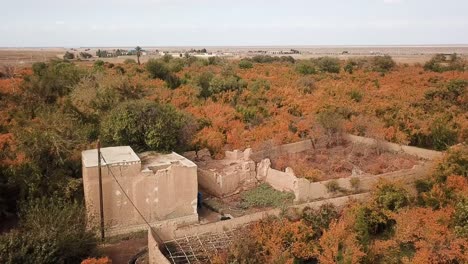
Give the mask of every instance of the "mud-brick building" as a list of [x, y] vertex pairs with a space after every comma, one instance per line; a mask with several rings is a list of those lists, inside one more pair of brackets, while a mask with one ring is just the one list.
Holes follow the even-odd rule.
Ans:
[[[193, 223], [198, 221], [197, 206], [197, 166], [191, 161], [173, 152], [169, 154], [163, 154], [152, 152], [145, 152], [137, 155], [130, 146], [121, 146], [117, 147], [101, 148], [101, 161], [104, 217], [107, 233], [117, 234], [147, 229], [147, 226], [135, 207], [142, 213], [144, 217], [151, 225], [156, 227], [168, 224], [180, 225]], [[99, 223], [100, 210], [99, 203], [99, 187], [97, 149], [82, 151], [82, 165], [84, 192], [87, 211], [92, 222]]]

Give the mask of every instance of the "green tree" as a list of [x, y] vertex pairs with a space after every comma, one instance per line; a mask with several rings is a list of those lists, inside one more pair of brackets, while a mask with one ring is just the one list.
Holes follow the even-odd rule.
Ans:
[[140, 64], [140, 57], [142, 54], [142, 48], [139, 46], [138, 45], [135, 49], [137, 58], [137, 62], [139, 66]]
[[23, 92], [18, 100], [31, 117], [34, 117], [38, 107], [44, 103], [49, 104], [53, 104], [60, 98], [69, 94], [75, 84], [79, 82], [83, 75], [83, 71], [77, 68], [73, 63], [61, 61], [53, 61], [47, 64], [43, 63], [37, 63], [33, 64], [33, 74], [25, 76], [21, 88]]
[[137, 101], [131, 101], [122, 103], [115, 108], [106, 116], [101, 125], [101, 137], [106, 144], [113, 145], [129, 145], [139, 151], [149, 150], [162, 151], [170, 151], [184, 148], [188, 141], [190, 133], [184, 134], [187, 130], [186, 128], [191, 125], [188, 117], [179, 112], [172, 105], [164, 105], [148, 101], [141, 100]]
[[252, 62], [251, 62], [248, 60], [243, 59], [243, 61], [242, 59], [239, 63], [239, 68], [244, 69], [248, 69], [253, 68], [253, 66]]

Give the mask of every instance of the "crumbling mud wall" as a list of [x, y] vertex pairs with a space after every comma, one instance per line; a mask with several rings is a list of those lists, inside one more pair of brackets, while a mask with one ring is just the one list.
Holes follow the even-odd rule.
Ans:
[[398, 144], [384, 141], [375, 140], [375, 139], [358, 136], [348, 134], [344, 134], [343, 137], [346, 140], [356, 144], [362, 144], [367, 145], [373, 147], [378, 147], [386, 151], [399, 152], [405, 153], [414, 156], [427, 160], [433, 160], [442, 157], [443, 153], [438, 151], [420, 148], [411, 146], [403, 145]]
[[170, 264], [169, 260], [163, 255], [160, 249], [160, 245], [157, 240], [155, 235], [151, 229], [149, 229], [148, 232], [148, 263], [151, 264]]
[[[297, 203], [320, 199], [329, 198], [349, 192], [363, 192], [371, 190], [374, 185], [380, 180], [393, 181], [397, 181], [405, 183], [411, 183], [418, 179], [425, 177], [429, 173], [432, 166], [432, 160], [442, 156], [441, 152], [380, 141], [368, 138], [350, 135], [344, 135], [345, 139], [356, 144], [364, 144], [370, 147], [378, 147], [385, 151], [400, 152], [415, 156], [425, 160], [412, 168], [376, 175], [367, 174], [355, 175], [350, 175], [350, 177], [318, 182], [312, 182], [305, 178], [295, 176], [294, 172], [288, 167], [284, 172], [271, 168], [271, 163], [269, 159], [265, 159], [257, 164], [257, 179], [266, 182], [279, 191], [292, 191], [295, 195], [295, 202]], [[326, 187], [331, 181], [335, 181], [338, 185], [339, 191], [332, 192]], [[358, 185], [353, 187], [350, 180], [354, 178], [358, 178]]]
[[198, 167], [198, 182], [201, 188], [211, 194], [218, 197], [226, 197], [244, 190], [250, 189], [256, 186], [257, 182], [255, 168], [255, 163], [250, 157], [251, 149], [247, 149], [244, 151], [227, 151], [224, 160], [213, 160], [204, 156], [204, 158], [197, 161]]
[[[432, 166], [431, 164], [426, 163], [421, 165], [417, 165], [413, 168], [404, 170], [377, 175], [365, 175], [318, 182], [311, 182], [304, 178], [298, 178], [294, 190], [295, 198], [295, 202], [299, 203], [319, 199], [324, 199], [334, 197], [334, 196], [346, 194], [346, 192], [366, 192], [371, 190], [379, 181], [384, 180], [390, 182], [410, 183], [427, 176]], [[339, 190], [335, 192], [328, 190], [327, 186], [331, 181], [335, 181], [338, 185]], [[359, 183], [356, 187], [356, 189], [352, 186], [351, 181], [354, 177], [359, 179]]]
[[[224, 160], [212, 160], [207, 150], [186, 154], [197, 160], [199, 166], [198, 175], [198, 181], [201, 187], [208, 192], [218, 197], [225, 197], [254, 187], [262, 182], [266, 182], [277, 190], [295, 192], [297, 202], [331, 197], [336, 194], [328, 192], [326, 185], [329, 181], [313, 182], [301, 177], [297, 177], [289, 167], [284, 171], [272, 169], [270, 159], [278, 156], [306, 151], [312, 148], [311, 139], [298, 142], [272, 147], [256, 152], [247, 149], [243, 152], [238, 150], [232, 151], [227, 151]], [[344, 134], [344, 139], [355, 144], [361, 144], [382, 149], [383, 151], [400, 152], [415, 156], [426, 161], [411, 169], [377, 175], [363, 174], [350, 176], [359, 178], [361, 190], [368, 190], [381, 178], [392, 180], [403, 180], [423, 177], [427, 172], [431, 160], [441, 157], [441, 152], [397, 144], [368, 138]], [[341, 188], [349, 190], [353, 189], [349, 182], [351, 178], [336, 179]], [[252, 161], [257, 162], [256, 166]]]
[[273, 158], [286, 154], [290, 154], [302, 152], [308, 150], [312, 148], [312, 141], [310, 140], [303, 140], [305, 141], [301, 141], [288, 144], [285, 144], [277, 146], [267, 147], [262, 150], [255, 152], [252, 153], [250, 157], [256, 162], [260, 162], [262, 160], [266, 158]]

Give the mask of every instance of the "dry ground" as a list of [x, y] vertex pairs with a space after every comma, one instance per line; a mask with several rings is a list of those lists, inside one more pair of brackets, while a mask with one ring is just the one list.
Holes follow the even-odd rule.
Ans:
[[[354, 57], [367, 56], [383, 54], [389, 54], [399, 63], [423, 63], [430, 59], [435, 53], [457, 53], [468, 57], [468, 45], [462, 46], [451, 45], [447, 46], [375, 46], [369, 47], [361, 46], [309, 46], [287, 47], [208, 47], [208, 51], [221, 53], [224, 52], [232, 54], [233, 58], [237, 58], [254, 55], [256, 54], [248, 51], [270, 51], [289, 50], [292, 48], [300, 50], [301, 54], [292, 55], [298, 59], [303, 59], [315, 57], [328, 56], [338, 57], [342, 60]], [[71, 51], [77, 53], [86, 51], [94, 55], [98, 48], [80, 48], [72, 50], [67, 48], [0, 48], [0, 65], [13, 65], [19, 67], [26, 66], [39, 61], [47, 61], [54, 58], [61, 58], [66, 51]], [[173, 51], [182, 52], [190, 50], [191, 47], [152, 47], [146, 49], [151, 50]], [[115, 63], [121, 63], [127, 58], [134, 58], [136, 56], [125, 56], [118, 58], [103, 58], [103, 60]], [[145, 62], [152, 56], [142, 56], [141, 61]], [[111, 50], [117, 48], [108, 47], [103, 49]], [[349, 54], [343, 54], [346, 50]]]
[[319, 142], [314, 149], [304, 152], [293, 154], [285, 155], [272, 159], [272, 168], [284, 171], [285, 167], [291, 167], [298, 177], [304, 177], [314, 181], [328, 180], [328, 179], [348, 177], [355, 173], [367, 173], [375, 175], [390, 172], [411, 168], [418, 163], [418, 159], [411, 155], [399, 153], [383, 152], [376, 148], [370, 148], [366, 146], [353, 144], [346, 142], [342, 144], [327, 148], [325, 142]]

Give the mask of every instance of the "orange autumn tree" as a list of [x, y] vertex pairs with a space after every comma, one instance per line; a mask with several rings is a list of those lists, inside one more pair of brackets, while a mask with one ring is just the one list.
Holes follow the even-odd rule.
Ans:
[[239, 263], [294, 263], [295, 260], [304, 260], [315, 259], [317, 252], [317, 243], [313, 240], [311, 236], [314, 232], [313, 228], [302, 221], [291, 221], [284, 219], [271, 218], [259, 221], [243, 230], [242, 234], [229, 250], [229, 251], [216, 256], [216, 263], [230, 263], [234, 262]]

